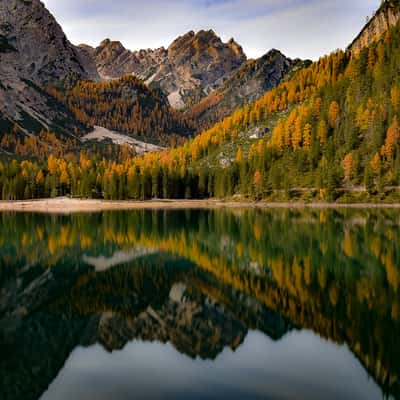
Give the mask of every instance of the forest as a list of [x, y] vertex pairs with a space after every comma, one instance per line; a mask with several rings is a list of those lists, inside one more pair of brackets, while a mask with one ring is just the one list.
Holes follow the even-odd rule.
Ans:
[[[161, 152], [136, 157], [123, 150], [117, 158], [84, 151], [80, 152], [56, 151], [46, 158], [46, 151], [37, 151], [39, 156], [0, 163], [0, 192], [3, 199], [21, 199], [64, 195], [93, 198], [115, 199], [188, 198], [229, 198], [233, 196], [258, 200], [264, 199], [279, 200], [300, 198], [304, 200], [349, 201], [364, 199], [395, 201], [399, 196], [397, 189], [400, 181], [400, 26], [396, 25], [380, 40], [357, 54], [339, 50], [300, 70], [290, 79], [267, 93], [259, 100], [242, 108], [194, 138]], [[170, 129], [177, 133], [188, 132], [189, 122], [159, 108], [157, 104], [146, 105], [146, 100], [141, 100], [141, 85], [133, 78], [122, 78], [128, 86], [134, 85], [139, 100], [133, 106], [120, 96], [122, 88], [114, 81], [102, 84], [81, 83], [63, 92], [50, 89], [54, 96], [58, 96], [83, 122], [100, 124], [135, 135], [143, 128], [150, 138], [160, 138], [161, 132]], [[240, 137], [254, 127], [265, 127], [268, 133], [246, 146], [241, 146]], [[223, 153], [229, 147], [233, 152], [222, 165], [215, 163], [215, 155]], [[135, 122], [136, 107], [148, 107], [147, 117]], [[24, 156], [23, 149], [30, 138], [20, 139], [18, 155]], [[127, 121], [119, 117], [126, 113], [133, 116]]]
[[187, 118], [181, 113], [171, 108], [160, 91], [150, 89], [140, 80], [133, 76], [125, 76], [119, 79], [101, 83], [79, 81], [72, 84], [59, 87], [48, 87], [47, 92], [72, 111], [77, 120], [87, 126], [99, 125], [109, 129], [121, 132], [150, 142], [173, 146], [183, 142], [182, 136], [189, 136], [195, 132], [194, 122]]

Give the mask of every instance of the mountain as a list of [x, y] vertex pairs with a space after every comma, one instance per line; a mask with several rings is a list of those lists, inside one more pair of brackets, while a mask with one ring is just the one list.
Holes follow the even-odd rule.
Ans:
[[[400, 22], [379, 39], [362, 49], [360, 53], [338, 50], [291, 74], [275, 88], [267, 92], [259, 99], [236, 110], [232, 114], [183, 145], [158, 154], [152, 154], [127, 160], [117, 165], [109, 163], [106, 170], [122, 171], [119, 178], [115, 180], [111, 198], [140, 199], [163, 198], [226, 198], [261, 199], [273, 201], [298, 200], [302, 201], [375, 202], [400, 202]], [[105, 181], [100, 188], [93, 184], [93, 193], [108, 193], [109, 182]], [[94, 163], [89, 173], [96, 177], [97, 167]], [[62, 179], [60, 175], [54, 178], [56, 182]], [[73, 174], [79, 176], [79, 170]], [[65, 188], [68, 194], [71, 188]]]
[[[94, 125], [101, 126], [160, 144], [169, 145], [179, 143], [179, 136], [189, 136], [198, 131], [201, 124], [192, 123], [192, 116], [200, 121], [214, 122], [245, 103], [256, 99], [282, 79], [294, 63], [275, 50], [259, 60], [246, 62], [246, 57], [241, 47], [232, 39], [225, 44], [212, 30], [191, 31], [175, 40], [168, 49], [144, 50], [132, 52], [124, 48], [120, 42], [105, 40], [96, 48], [84, 45], [76, 47], [71, 44], [54, 18], [39, 0], [12, 0], [0, 2], [0, 100], [0, 133], [22, 132], [27, 134], [51, 131], [73, 137], [76, 141]], [[208, 98], [195, 109], [192, 114], [182, 115], [169, 107], [188, 109], [211, 93], [211, 106]], [[118, 79], [132, 74], [136, 80]], [[111, 86], [96, 81], [112, 81]], [[146, 88], [138, 79], [143, 80], [150, 89]], [[223, 96], [219, 104], [213, 100]], [[111, 96], [111, 102], [107, 103], [106, 96]], [[198, 112], [208, 105], [206, 112]]]
[[[399, 202], [400, 171], [400, 22], [381, 39], [362, 49], [360, 53], [339, 50], [295, 72], [255, 102], [246, 105], [183, 145], [157, 154], [153, 153], [140, 157], [126, 159], [119, 163], [95, 160], [84, 173], [93, 177], [98, 176], [98, 171], [108, 171], [103, 180], [84, 181], [78, 178], [78, 187], [64, 185], [62, 194], [81, 192], [94, 194], [113, 199], [145, 199], [220, 198], [267, 199], [273, 201], [299, 200], [304, 201], [375, 202]], [[2, 182], [4, 197], [22, 198], [31, 181], [27, 178], [26, 165], [21, 163], [18, 169], [5, 165]], [[61, 171], [51, 171], [46, 164], [35, 164], [29, 169], [50, 178], [56, 192], [62, 178]], [[71, 165], [70, 174], [77, 178], [83, 175], [78, 166]]]
[[92, 79], [97, 77], [89, 74], [87, 68], [95, 75], [95, 70], [90, 59], [85, 58], [68, 40], [62, 30], [53, 17], [39, 0], [1, 0], [0, 5], [0, 119], [2, 131], [15, 124], [22, 130], [26, 132], [55, 129], [65, 131], [71, 130], [77, 125], [67, 110], [52, 103], [48, 95], [44, 93], [42, 89], [44, 85], [62, 81], [66, 82], [72, 79]]
[[381, 38], [390, 28], [396, 25], [400, 18], [400, 0], [384, 0], [380, 7], [363, 28], [359, 34], [348, 47], [350, 51], [356, 54], [360, 53], [362, 49], [370, 45]]
[[175, 40], [168, 49], [162, 48], [154, 50], [143, 50], [132, 52], [124, 48], [121, 43], [106, 39], [95, 49], [83, 45], [79, 46], [94, 57], [100, 76], [104, 79], [111, 79], [120, 77], [124, 75], [131, 74], [145, 81], [150, 87], [159, 88], [167, 95], [170, 103], [175, 108], [186, 107], [195, 103], [219, 86], [246, 62], [246, 57], [241, 47], [232, 38], [228, 43], [224, 43], [212, 30], [202, 30], [196, 33], [191, 31]]
[[95, 60], [99, 74], [105, 81], [132, 74], [146, 82], [150, 87], [159, 88], [165, 93], [172, 107], [188, 109], [188, 116], [197, 121], [202, 128], [210, 126], [233, 112], [233, 110], [247, 103], [257, 100], [268, 90], [274, 87], [292, 71], [305, 65], [299, 60], [291, 60], [277, 50], [272, 50], [259, 59], [246, 61], [246, 57], [241, 47], [232, 39], [226, 44], [211, 30], [206, 31], [202, 30], [197, 33], [192, 31], [176, 39], [167, 50], [162, 47], [155, 50], [148, 49], [132, 52], [128, 50], [119, 42], [106, 39], [96, 49], [86, 45], [78, 46]]
[[[392, 202], [399, 201], [400, 169], [400, 46], [400, 22], [396, 23], [376, 40], [371, 39], [371, 44], [356, 51], [337, 51], [298, 71], [289, 79], [280, 83], [276, 89], [269, 91], [259, 100], [245, 106], [197, 137], [183, 149], [176, 150], [189, 155], [187, 162], [195, 182], [200, 181], [194, 197], [223, 197], [231, 195], [284, 201], [286, 199], [352, 202]], [[362, 32], [367, 32], [370, 26], [376, 25], [384, 10], [397, 10], [391, 2], [384, 4]], [[185, 156], [173, 153], [170, 157], [178, 159]]]
[[212, 92], [189, 110], [188, 114], [191, 118], [197, 120], [202, 127], [209, 127], [231, 114], [235, 109], [240, 107], [247, 103], [251, 103], [257, 100], [261, 97], [269, 90], [275, 87], [290, 74], [301, 68], [310, 64], [311, 62], [304, 62], [298, 59], [292, 60], [283, 55], [280, 51], [273, 49], [260, 58], [255, 60], [249, 60], [230, 78], [221, 86]]
[[[102, 83], [93, 59], [93, 55], [89, 47], [76, 47], [71, 44], [54, 18], [39, 0], [13, 0], [0, 2], [0, 132], [2, 136], [13, 133], [38, 134], [41, 130], [60, 133], [64, 140], [68, 137], [73, 138], [75, 145], [79, 147], [80, 137], [95, 125], [99, 125], [150, 141], [169, 145], [179, 142], [179, 136], [191, 135], [194, 131], [185, 117], [171, 108], [165, 96], [157, 89], [149, 89], [145, 84], [135, 77], [114, 80], [112, 83]], [[26, 142], [22, 135], [22, 145]]]
[[153, 50], [149, 49], [132, 52], [124, 47], [120, 41], [113, 41], [106, 39], [96, 48], [83, 44], [78, 46], [94, 59], [100, 77], [104, 80], [108, 80], [118, 78], [127, 75], [134, 75], [140, 79], [145, 80], [153, 74], [156, 67], [166, 60], [167, 56], [167, 50], [163, 47]]
[[[347, 51], [338, 50], [312, 64], [292, 62], [275, 49], [259, 60], [246, 62], [241, 48], [233, 41], [225, 44], [211, 31], [190, 32], [176, 40], [167, 50], [145, 51], [138, 65], [150, 89], [136, 77], [130, 76], [99, 83], [81, 82], [74, 86], [64, 79], [64, 84], [50, 90], [57, 104], [71, 111], [72, 118], [87, 124], [105, 125], [109, 128], [163, 143], [164, 133], [189, 136], [197, 129], [187, 117], [192, 116], [206, 125], [237, 108], [225, 118], [183, 145], [161, 153], [135, 158], [126, 157], [106, 164], [94, 157], [88, 175], [97, 176], [107, 170], [106, 179], [80, 180], [74, 187], [70, 180], [59, 186], [66, 174], [40, 163], [30, 165], [28, 169], [54, 182], [37, 193], [83, 193], [110, 198], [193, 198], [242, 196], [246, 198], [281, 200], [292, 199], [331, 201], [399, 201], [400, 173], [400, 48], [400, 24], [392, 26], [399, 12], [400, 1], [385, 1]], [[22, 198], [31, 194], [32, 180], [27, 177], [27, 165], [21, 163], [17, 167], [6, 165], [2, 191], [5, 198]], [[103, 54], [103, 70], [113, 67], [112, 60], [126, 57], [133, 62], [132, 54], [116, 42], [104, 41], [101, 50], [82, 45], [76, 54], [82, 59], [81, 68], [97, 54]], [[13, 60], [21, 50], [11, 35], [1, 34], [2, 56]], [[167, 106], [167, 96], [185, 103], [186, 115]], [[191, 103], [212, 91], [216, 92], [201, 104], [190, 111]], [[2, 63], [1, 69], [16, 71], [17, 65]], [[253, 102], [269, 84], [276, 85], [280, 81], [278, 85]], [[72, 164], [69, 172], [77, 177], [83, 172]], [[3, 84], [3, 92], [19, 93], [18, 86], [7, 90]], [[28, 10], [40, 2], [22, 2]], [[37, 81], [49, 85], [35, 72]], [[58, 155], [57, 163], [63, 164], [62, 155]], [[67, 40], [65, 53], [70, 47]], [[13, 103], [5, 101], [3, 107]], [[22, 147], [16, 142], [15, 149]]]

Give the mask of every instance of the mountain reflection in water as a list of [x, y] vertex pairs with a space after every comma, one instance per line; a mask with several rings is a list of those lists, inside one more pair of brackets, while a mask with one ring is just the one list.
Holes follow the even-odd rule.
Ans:
[[21, 213], [0, 213], [0, 369], [0, 391], [2, 399], [134, 398], [171, 398], [200, 399], [228, 397], [235, 398], [365, 398], [399, 397], [400, 349], [399, 258], [400, 217], [397, 212], [386, 210], [316, 211], [193, 210], [189, 211], [144, 211], [110, 212], [64, 216]]

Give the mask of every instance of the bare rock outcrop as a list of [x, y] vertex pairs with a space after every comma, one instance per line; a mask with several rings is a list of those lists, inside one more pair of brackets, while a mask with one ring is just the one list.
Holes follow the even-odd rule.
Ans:
[[348, 48], [354, 55], [360, 53], [363, 48], [367, 47], [379, 39], [392, 27], [396, 25], [400, 18], [400, 0], [384, 0], [381, 6], [350, 45]]
[[13, 64], [19, 75], [38, 83], [45, 84], [52, 82], [56, 82], [67, 79], [73, 74], [83, 79], [91, 78], [85, 68], [85, 63], [79, 51], [69, 42], [60, 26], [51, 14], [39, 0], [0, 0], [0, 34], [16, 51], [7, 53], [7, 61]]

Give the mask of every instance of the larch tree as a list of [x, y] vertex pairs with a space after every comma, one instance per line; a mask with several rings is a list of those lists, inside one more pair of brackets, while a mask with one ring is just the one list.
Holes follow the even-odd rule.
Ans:
[[352, 180], [354, 172], [355, 163], [353, 153], [351, 153], [353, 152], [349, 153], [344, 157], [343, 164], [345, 180], [348, 182], [349, 182]]
[[330, 127], [335, 130], [338, 126], [339, 122], [340, 110], [339, 105], [336, 101], [332, 101], [329, 108], [328, 114]]
[[392, 160], [394, 156], [395, 148], [400, 136], [400, 132], [399, 127], [397, 116], [396, 115], [393, 119], [391, 124], [388, 129], [384, 147], [384, 153], [386, 157], [388, 160]]

